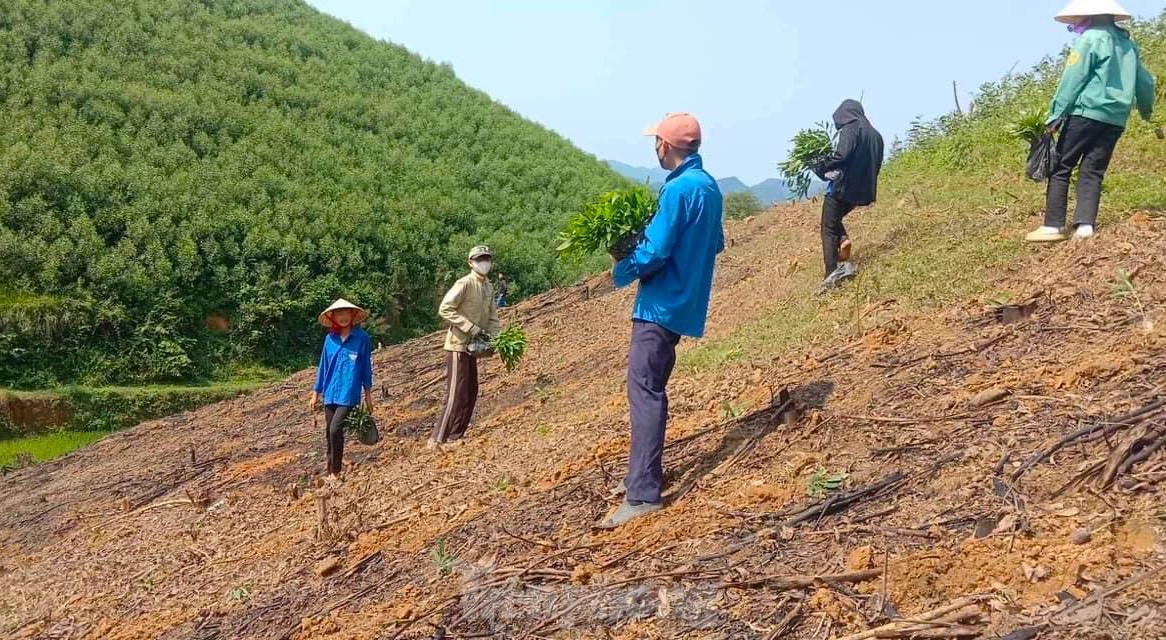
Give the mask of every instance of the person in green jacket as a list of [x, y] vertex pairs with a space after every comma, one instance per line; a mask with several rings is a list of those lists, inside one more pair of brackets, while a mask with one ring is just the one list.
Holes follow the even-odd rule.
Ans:
[[1139, 51], [1128, 32], [1117, 23], [1131, 19], [1131, 15], [1114, 0], [1075, 0], [1055, 18], [1080, 35], [1070, 51], [1062, 77], [1050, 109], [1049, 128], [1059, 127], [1058, 158], [1048, 182], [1044, 225], [1025, 236], [1029, 242], [1053, 242], [1067, 239], [1066, 222], [1069, 185], [1073, 170], [1079, 166], [1076, 208], [1073, 221], [1075, 239], [1084, 239], [1093, 236], [1100, 203], [1102, 182], [1114, 151], [1135, 105], [1144, 119], [1149, 121], [1152, 115], [1155, 90], [1153, 78], [1141, 63]]

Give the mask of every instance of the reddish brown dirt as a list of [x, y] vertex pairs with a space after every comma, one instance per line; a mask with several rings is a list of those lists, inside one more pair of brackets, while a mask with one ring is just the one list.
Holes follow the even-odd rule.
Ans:
[[[669, 508], [649, 519], [606, 534], [590, 528], [615, 503], [606, 492], [619, 478], [628, 441], [623, 381], [632, 291], [613, 292], [603, 277], [532, 299], [507, 312], [526, 326], [532, 349], [520, 369], [508, 374], [494, 361], [482, 371], [482, 400], [466, 445], [432, 452], [422, 445], [443, 393], [438, 335], [383, 350], [375, 359], [381, 401], [376, 414], [388, 438], [373, 448], [349, 444], [347, 482], [333, 493], [314, 488], [321, 467], [322, 427], [305, 410], [311, 371], [249, 396], [141, 425], [63, 459], [7, 475], [0, 493], [0, 636], [23, 638], [433, 638], [437, 624], [461, 636], [663, 638], [839, 637], [881, 623], [892, 608], [910, 617], [963, 596], [985, 594], [977, 627], [990, 638], [1022, 625], [1051, 623], [1047, 638], [1099, 629], [1097, 637], [1153, 637], [1164, 620], [1161, 573], [1106, 598], [1106, 610], [1084, 607], [1061, 620], [1053, 616], [1081, 598], [1162, 565], [1164, 449], [1102, 488], [1094, 477], [1060, 490], [1135, 432], [1156, 433], [1166, 419], [1162, 409], [1109, 438], [1064, 448], [1011, 483], [1019, 464], [1071, 430], [1146, 406], [1166, 390], [1166, 266], [1161, 224], [1141, 223], [1110, 229], [1093, 243], [1045, 249], [996, 277], [1000, 288], [1040, 297], [1032, 318], [1002, 326], [980, 300], [918, 315], [886, 302], [867, 309], [862, 328], [838, 327], [838, 339], [790, 356], [748, 353], [714, 370], [679, 369], [670, 387]], [[730, 226], [731, 247], [719, 264], [709, 336], [725, 336], [809, 293], [809, 278], [792, 287], [782, 276], [817, 269], [812, 212], [796, 206]], [[816, 503], [806, 489], [818, 468], [845, 475], [844, 491], [902, 472], [903, 481], [838, 511], [790, 524], [790, 516]], [[886, 578], [789, 590], [770, 583], [727, 587], [768, 576], [831, 574], [887, 566]], [[782, 425], [770, 405], [771, 391], [788, 385], [805, 411], [798, 423]], [[1117, 267], [1136, 273], [1137, 303], [1110, 290]], [[313, 569], [328, 556], [340, 559], [339, 572], [320, 578]], [[315, 536], [322, 494], [332, 537]], [[973, 407], [977, 393], [1002, 388], [1000, 401]], [[1070, 540], [1081, 526], [1092, 532], [1085, 545]], [[852, 304], [842, 297], [822, 301], [823, 306]], [[725, 402], [746, 412], [726, 418]], [[438, 548], [452, 559], [443, 575]], [[877, 605], [885, 585], [888, 608]]]
[[19, 395], [7, 392], [0, 392], [0, 428], [8, 428], [19, 434], [34, 433], [59, 425], [66, 424], [72, 417], [73, 413], [67, 401], [53, 396], [27, 393]]

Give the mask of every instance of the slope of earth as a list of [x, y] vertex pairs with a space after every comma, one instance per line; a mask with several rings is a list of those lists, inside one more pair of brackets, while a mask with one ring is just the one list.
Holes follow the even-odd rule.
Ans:
[[[719, 263], [710, 321], [711, 344], [808, 315], [816, 343], [769, 349], [738, 337], [736, 352], [710, 357], [688, 340], [671, 387], [667, 510], [622, 530], [601, 533], [590, 526], [619, 500], [608, 493], [620, 476], [628, 443], [623, 381], [632, 291], [612, 291], [604, 276], [524, 302], [503, 318], [526, 326], [532, 349], [517, 372], [485, 364], [481, 402], [467, 444], [432, 452], [422, 446], [443, 394], [439, 335], [413, 341], [376, 354], [380, 423], [389, 437], [372, 447], [349, 444], [346, 482], [336, 490], [318, 489], [323, 427], [305, 409], [310, 370], [248, 396], [139, 426], [60, 460], [7, 475], [0, 493], [0, 636], [23, 638], [197, 638], [612, 637], [821, 638], [884, 628], [858, 637], [998, 637], [1020, 628], [1056, 637], [1154, 637], [1163, 627], [1163, 482], [1166, 478], [1162, 353], [1166, 340], [1166, 245], [1163, 222], [1139, 213], [1092, 242], [1039, 250], [985, 274], [985, 290], [1010, 291], [1009, 305], [972, 298], [922, 311], [888, 298], [860, 298], [861, 286], [819, 301], [809, 297], [817, 277], [815, 215], [803, 204], [728, 226], [729, 248]], [[895, 256], [895, 227], [859, 217], [852, 230], [872, 244], [861, 257], [870, 277]], [[792, 392], [794, 411], [779, 403], [784, 389]]]

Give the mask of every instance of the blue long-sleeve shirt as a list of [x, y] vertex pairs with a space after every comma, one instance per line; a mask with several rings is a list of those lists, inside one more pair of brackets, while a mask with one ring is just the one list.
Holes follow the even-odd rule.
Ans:
[[330, 332], [325, 339], [318, 367], [314, 391], [321, 394], [323, 403], [352, 407], [360, 404], [362, 388], [367, 392], [372, 386], [371, 340], [366, 331], [359, 327], [354, 327], [346, 340], [342, 340], [338, 334]]
[[633, 319], [656, 323], [682, 336], [701, 337], [704, 332], [713, 277], [715, 258], [724, 248], [724, 237], [722, 225], [723, 199], [715, 180], [705, 171], [700, 154], [692, 154], [670, 174], [660, 192], [658, 211], [646, 229], [644, 239], [633, 253], [615, 266], [612, 275], [616, 287], [627, 286], [638, 279], [640, 284], [633, 312]]

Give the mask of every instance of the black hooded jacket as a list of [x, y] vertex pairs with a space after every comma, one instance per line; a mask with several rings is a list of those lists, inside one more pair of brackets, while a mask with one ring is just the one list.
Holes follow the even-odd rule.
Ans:
[[825, 181], [826, 174], [837, 170], [841, 175], [834, 179], [833, 196], [860, 207], [876, 202], [878, 176], [882, 165], [884, 153], [884, 141], [866, 117], [861, 102], [849, 99], [842, 102], [833, 115], [834, 124], [838, 130], [838, 141], [833, 152], [814, 167], [814, 172]]

